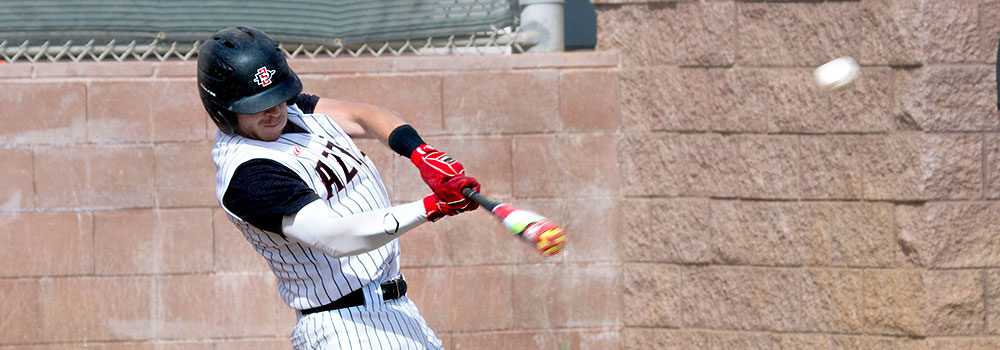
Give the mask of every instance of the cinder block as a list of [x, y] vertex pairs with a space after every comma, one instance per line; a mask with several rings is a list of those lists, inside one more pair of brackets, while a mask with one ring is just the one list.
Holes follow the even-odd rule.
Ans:
[[[995, 68], [991, 65], [929, 65], [918, 69], [894, 71], [895, 81], [894, 87], [893, 114], [899, 129], [935, 131], [994, 131], [1000, 128], [1000, 119], [997, 114], [995, 90]], [[992, 52], [996, 50], [994, 40]]]
[[506, 71], [510, 70], [512, 66], [512, 62], [508, 57], [501, 55], [471, 56], [452, 55], [446, 56], [402, 56], [393, 58], [393, 71], [400, 72], [407, 72], [430, 71], [438, 72], [443, 71]]
[[619, 103], [617, 96], [617, 72], [609, 70], [599, 71], [565, 71], [560, 74], [559, 100], [560, 106], [560, 115], [565, 131], [593, 131], [614, 132], [620, 124]]
[[[459, 331], [463, 332], [510, 329], [513, 325], [513, 290], [501, 286], [512, 286], [514, 274], [514, 266], [476, 266], [475, 267], [427, 268], [412, 269], [402, 272], [407, 276], [408, 286], [412, 285], [408, 293], [417, 305], [429, 326], [437, 332]], [[450, 287], [442, 289], [445, 284]]]
[[979, 14], [983, 2], [976, 0], [932, 0], [921, 4], [922, 24], [920, 31], [928, 36], [925, 46], [926, 58], [928, 63], [937, 63], [942, 62], [957, 63], [984, 62], [993, 50], [984, 50], [980, 34], [985, 32], [978, 27], [983, 24], [982, 17], [994, 17], [993, 13]]
[[[496, 198], [507, 198], [511, 196], [514, 177], [512, 167], [522, 168], [528, 165], [512, 163], [512, 151], [511, 138], [502, 136], [470, 136], [457, 138], [433, 137], [424, 138], [425, 142], [446, 153], [463, 165], [467, 175], [475, 178], [481, 183], [481, 192], [485, 195]], [[393, 167], [382, 172], [383, 176], [391, 175], [394, 186], [394, 199], [405, 201], [419, 200], [432, 192], [422, 179], [418, 170], [409, 158], [400, 156], [392, 152]], [[527, 174], [519, 174], [518, 179], [525, 178]]]
[[707, 67], [712, 66], [732, 66], [737, 52], [737, 24], [735, 20], [737, 3], [731, 2], [681, 2], [676, 4], [676, 10], [672, 11], [671, 21], [676, 31], [676, 49], [678, 63], [682, 65]]
[[154, 104], [153, 97], [159, 92], [156, 84], [150, 81], [139, 82], [127, 81], [97, 81], [89, 83], [87, 91], [87, 130], [88, 140], [96, 143], [146, 142], [152, 140], [153, 130], [152, 113]]
[[727, 197], [736, 196], [744, 198], [799, 198], [801, 192], [799, 182], [801, 164], [795, 160], [799, 157], [799, 137], [795, 135], [739, 135], [722, 138], [723, 142], [712, 147], [723, 148], [719, 182], [729, 184], [728, 188], [717, 184], [711, 188], [713, 195]]
[[161, 208], [176, 207], [214, 207], [219, 205], [216, 193], [216, 168], [211, 156], [211, 152], [213, 144], [202, 141], [183, 143], [169, 143], [159, 144], [154, 147], [156, 192], [157, 206]]
[[985, 159], [984, 178], [984, 197], [987, 199], [996, 199], [1000, 198], [1000, 134], [984, 134], [984, 155]]
[[[823, 133], [838, 132], [849, 132], [872, 133], [887, 132], [900, 129], [892, 113], [893, 97], [894, 70], [886, 67], [866, 67], [861, 68], [859, 77], [849, 86], [838, 91], [829, 92], [820, 90], [812, 80], [799, 82], [794, 88], [805, 89], [810, 93], [827, 98], [829, 105], [819, 104], [820, 113], [802, 114], [809, 117], [805, 122], [802, 131]], [[812, 78], [812, 67], [797, 72], [806, 73]], [[795, 100], [785, 100], [780, 103], [795, 105]]]
[[[646, 70], [621, 70], [618, 74], [617, 87], [619, 106], [621, 117], [621, 131], [631, 133], [636, 132], [651, 131], [655, 129], [659, 119], [663, 118], [663, 114], [652, 105], [655, 101], [651, 96], [650, 72]], [[672, 104], [668, 104], [671, 110], [675, 110]], [[675, 113], [665, 115], [677, 115]]]
[[156, 142], [179, 142], [204, 140], [207, 136], [206, 122], [215, 129], [214, 124], [210, 122], [199, 96], [197, 84], [194, 79], [172, 79], [170, 80], [158, 80], [152, 83], [153, 94], [150, 98], [148, 108], [152, 122], [152, 140]]
[[59, 208], [123, 208], [152, 207], [154, 200], [153, 148], [149, 146], [82, 146], [38, 148], [35, 152], [34, 166], [36, 175], [35, 183], [38, 199], [36, 206], [40, 208], [52, 209]]
[[[813, 240], [807, 243], [819, 253], [822, 265], [829, 266], [864, 267], [908, 267], [912, 266], [908, 252], [900, 246], [895, 235], [893, 223], [893, 206], [887, 203], [843, 202], [814, 202], [803, 205], [800, 215], [806, 237]], [[775, 244], [787, 245], [788, 242]]]
[[[896, 0], [880, 0], [868, 2], [784, 2], [780, 3], [762, 2], [741, 2], [737, 4], [737, 63], [752, 66], [816, 66], [836, 57], [848, 54], [866, 65], [915, 65], [923, 62], [922, 39], [920, 28], [921, 8], [917, 2]], [[860, 37], [879, 38], [879, 40], [856, 40]]]
[[[454, 225], [446, 224], [459, 218], [445, 218], [440, 221], [433, 223], [425, 223], [399, 237], [401, 256], [401, 266], [405, 269], [415, 267], [454, 266], [453, 255], [459, 256], [466, 260], [472, 258], [481, 258], [464, 252], [456, 252], [452, 247], [452, 243], [448, 238], [448, 229]], [[472, 246], [486, 241], [487, 236], [491, 236], [492, 231], [478, 228], [471, 231], [467, 228], [460, 233], [467, 235], [461, 239], [468, 241], [465, 245]], [[489, 250], [483, 249], [483, 251], [494, 252], [500, 249], [491, 246]], [[495, 261], [495, 256], [491, 255], [482, 260]], [[469, 213], [461, 217], [477, 215]], [[465, 223], [470, 220], [461, 220]], [[475, 223], [481, 223], [477, 219]]]
[[378, 73], [391, 71], [393, 66], [394, 59], [385, 56], [379, 57], [351, 57], [346, 53], [335, 58], [329, 56], [324, 53], [322, 53], [315, 58], [309, 58], [302, 56], [288, 60], [289, 65], [297, 75], [301, 76], [306, 75], [325, 75], [333, 73], [348, 73], [371, 72]]
[[162, 310], [159, 336], [167, 338], [200, 338], [219, 337], [224, 338], [243, 337], [278, 336], [274, 326], [278, 308], [287, 308], [276, 296], [275, 278], [269, 273], [261, 274], [221, 274], [167, 275], [159, 278], [160, 286], [156, 295], [157, 307]]
[[33, 161], [33, 155], [31, 149], [5, 148], [0, 148], [0, 163], [4, 164], [4, 167], [0, 168], [0, 178], [5, 179], [0, 185], [0, 211], [11, 211], [21, 209], [33, 209], [35, 200], [34, 187], [33, 180], [34, 176]]
[[[123, 276], [121, 277], [96, 277], [48, 278], [39, 280], [39, 299], [41, 322], [37, 325], [41, 342], [49, 342], [115, 341], [150, 339], [155, 336], [154, 303], [157, 286], [154, 277], [144, 276]], [[199, 299], [192, 297], [188, 301]]]
[[0, 309], [4, 309], [4, 318], [9, 321], [4, 323], [4, 332], [0, 332], [0, 344], [34, 343], [39, 341], [39, 325], [41, 320], [39, 304], [39, 292], [38, 281], [34, 279], [2, 279], [0, 283]]
[[927, 323], [929, 319], [925, 304], [925, 296], [927, 292], [921, 271], [913, 270], [865, 270], [864, 275], [864, 309], [865, 333], [921, 337], [927, 335]]
[[382, 107], [399, 113], [402, 119], [413, 126], [422, 135], [433, 135], [443, 133], [442, 100], [442, 77], [437, 74], [412, 74], [402, 75], [398, 74], [388, 75], [367, 75], [333, 76], [318, 80], [305, 92], [325, 98], [364, 103]]
[[71, 275], [91, 274], [94, 270], [93, 236], [93, 218], [89, 212], [55, 212], [51, 213], [34, 213], [0, 214], [0, 246], [5, 247], [0, 255], [0, 275], [5, 277]]
[[[519, 238], [514, 236], [508, 231], [491, 215], [482, 209], [469, 213], [465, 213], [458, 216], [444, 218], [439, 221], [429, 225], [427, 234], [434, 235], [435, 239], [447, 241], [447, 254], [452, 264], [460, 266], [469, 265], [481, 265], [512, 264], [528, 262], [537, 262], [543, 259], [535, 250], [534, 246]], [[563, 260], [562, 255], [553, 259]]]
[[621, 335], [619, 329], [600, 328], [598, 329], [572, 330], [559, 332], [560, 340], [560, 346], [565, 346], [569, 349], [613, 349], [621, 347]]
[[736, 184], [722, 181], [723, 161], [726, 150], [719, 146], [724, 143], [724, 137], [716, 134], [636, 134], [624, 135], [618, 147], [619, 170], [622, 184], [621, 193], [627, 196], [688, 196], [731, 195], [737, 192]]
[[985, 290], [986, 316], [986, 333], [993, 335], [1000, 335], [1000, 270], [994, 269], [985, 270], [986, 283], [984, 284]]
[[898, 230], [897, 236], [910, 252], [924, 267], [957, 268], [1000, 267], [1000, 237], [995, 233], [1000, 232], [1000, 223], [990, 218], [1000, 214], [1000, 203], [992, 202], [930, 202], [921, 206], [897, 206], [896, 219]]
[[543, 258], [532, 245], [525, 243], [518, 246], [518, 250], [529, 252], [528, 262], [550, 262], [555, 259], [573, 262], [610, 262], [619, 260], [619, 238], [624, 232], [619, 224], [621, 215], [618, 200], [612, 197], [594, 197], [592, 198], [562, 199], [538, 199], [530, 200], [512, 199], [511, 204], [543, 215], [562, 228], [567, 237], [565, 249], [555, 257]]
[[865, 137], [861, 152], [863, 179], [863, 195], [865, 199], [886, 200], [972, 199], [981, 198], [983, 186], [983, 152], [981, 135], [963, 134], [894, 134], [888, 136], [874, 135]]
[[712, 201], [710, 205], [712, 226], [710, 246], [712, 251], [718, 252], [718, 260], [728, 264], [745, 265], [797, 266], [818, 264], [825, 259], [824, 233], [806, 229], [805, 207], [801, 204], [793, 202], [770, 202]]
[[[629, 199], [622, 203], [619, 234], [620, 236], [620, 256], [626, 261], [701, 264], [720, 261], [718, 251], [713, 247], [717, 244], [713, 224], [714, 218], [709, 200], [701, 199]], [[570, 243], [575, 245], [574, 236], [570, 235]]]
[[208, 344], [209, 347], [204, 350], [262, 350], [285, 349], [290, 347], [290, 341], [285, 333], [281, 336], [276, 338], [270, 338], [246, 340], [241, 339], [225, 340], [218, 340]]
[[613, 327], [621, 322], [621, 287], [620, 272], [618, 267], [609, 265], [549, 264], [519, 265], [513, 279], [514, 318], [515, 328], [520, 329], [569, 328], [594, 327]]
[[924, 275], [924, 283], [926, 287], [927, 308], [929, 317], [927, 331], [928, 335], [953, 336], [977, 336], [983, 334], [985, 323], [987, 316], [984, 295], [984, 280], [985, 276], [983, 270], [929, 270]]
[[623, 329], [622, 340], [623, 349], [628, 350], [655, 349], [673, 350], [688, 349], [712, 349], [713, 344], [705, 332], [680, 329], [660, 328], [649, 328], [629, 327]]
[[[680, 328], [684, 327], [684, 311], [687, 302], [682, 298], [683, 283], [680, 269], [677, 265], [655, 264], [626, 264], [622, 270], [622, 301], [623, 305], [622, 322], [626, 325], [632, 327], [657, 327]], [[606, 300], [600, 303], [615, 304], [610, 300]]]
[[926, 341], [927, 344], [926, 349], [950, 349], [973, 350], [987, 350], [1000, 348], [1000, 337], [993, 336], [991, 337], [950, 337], [928, 338]]
[[555, 349], [560, 348], [561, 344], [569, 344], [561, 341], [558, 334], [546, 331], [538, 330], [524, 330], [520, 331], [458, 333], [454, 335], [452, 348], [457, 350], [462, 349], [502, 350], [507, 349]]
[[952, 347], [928, 347], [928, 340], [902, 337], [879, 336], [842, 335], [837, 334], [833, 335], [830, 350], [837, 350], [863, 349], [892, 350], [920, 350], [943, 349], [956, 349]]
[[863, 329], [863, 276], [861, 270], [827, 269], [810, 269], [805, 272], [802, 295], [804, 327], [810, 331], [828, 333], [860, 333]]
[[760, 330], [790, 332], [801, 330], [803, 323], [801, 290], [805, 273], [799, 270], [779, 268], [737, 267], [684, 267], [682, 271], [682, 287], [681, 298], [687, 303], [681, 309], [685, 326], [695, 328], [742, 330]]
[[675, 8], [657, 6], [653, 10], [645, 4], [626, 4], [628, 5], [601, 7], [597, 12], [597, 51], [620, 49], [622, 66], [627, 67], [632, 67], [662, 65], [676, 62], [676, 31], [674, 26]]
[[819, 333], [821, 334], [773, 334], [771, 337], [774, 350], [814, 350], [818, 349], [827, 350], [831, 341], [831, 335]]
[[155, 76], [159, 78], [172, 77], [179, 77], [192, 78], [197, 76], [197, 56], [192, 56], [192, 59], [185, 61], [166, 61], [154, 63]]
[[65, 78], [88, 77], [106, 78], [137, 77], [150, 77], [155, 73], [154, 65], [149, 62], [130, 61], [122, 62], [107, 59], [100, 62], [85, 60], [78, 62], [47, 62], [35, 65], [35, 78]]
[[220, 208], [214, 208], [212, 212], [214, 263], [214, 271], [227, 272], [267, 272], [271, 271], [264, 257], [259, 254], [227, 217], [224, 210]]
[[980, 2], [979, 7], [979, 26], [981, 42], [981, 52], [986, 53], [986, 63], [996, 63], [996, 56], [990, 53], [994, 53], [997, 46], [997, 42], [1000, 37], [1000, 17], [991, 15], [1000, 12], [1000, 1], [996, 0], [985, 0]]
[[212, 270], [213, 259], [212, 235], [211, 209], [172, 209], [170, 210], [136, 210], [95, 212], [95, 264], [97, 274], [138, 274], [207, 272]]
[[[0, 113], [0, 143], [11, 144], [68, 144], [86, 141], [87, 93], [85, 84], [80, 82], [40, 81], [13, 82], [4, 82], [4, 88], [0, 94], [0, 104], [5, 106]], [[44, 118], [38, 115], [41, 106], [45, 111]]]
[[613, 135], [558, 135], [517, 136], [513, 140], [512, 166], [517, 169], [516, 180], [513, 184], [514, 196], [519, 198], [544, 197], [581, 197], [610, 196], [616, 193], [619, 186], [619, 180], [617, 150], [618, 138]]
[[23, 78], [29, 78], [33, 73], [35, 64], [25, 62], [9, 63], [0, 59], [0, 78], [4, 79]]
[[566, 68], [596, 68], [613, 67], [618, 66], [620, 58], [619, 49], [608, 49], [610, 50], [545, 53], [537, 53], [514, 55], [508, 56], [511, 63], [511, 68], [516, 69]]
[[[420, 311], [421, 315], [425, 320], [429, 328], [433, 329], [436, 334], [448, 334], [456, 329], [456, 325], [452, 324], [452, 313], [469, 312], [471, 309], [454, 309], [458, 306], [449, 300], [451, 288], [441, 289], [442, 285], [456, 286], [451, 278], [454, 267], [406, 267], [401, 272], [405, 276], [408, 286], [407, 297], [411, 299]], [[512, 283], [510, 279], [504, 279], [499, 283]], [[406, 260], [405, 253], [402, 260]]]
[[445, 130], [450, 133], [475, 134], [499, 134], [550, 132], [563, 129], [559, 117], [559, 85], [558, 72], [551, 70], [528, 71], [485, 73], [478, 72], [449, 75], [445, 75], [443, 81], [443, 110]]
[[825, 135], [821, 136], [801, 136], [801, 157], [800, 164], [801, 168], [802, 194], [804, 198], [825, 199], [862, 199], [862, 187], [864, 180], [862, 156], [866, 150], [864, 146], [866, 138], [861, 136], [853, 135]]

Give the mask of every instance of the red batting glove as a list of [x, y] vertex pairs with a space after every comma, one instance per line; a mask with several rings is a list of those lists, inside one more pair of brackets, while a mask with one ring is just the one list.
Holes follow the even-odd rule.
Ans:
[[438, 220], [446, 215], [441, 209], [438, 205], [439, 202], [436, 195], [432, 194], [427, 196], [423, 199], [423, 202], [427, 217], [428, 221], [433, 222]]
[[[470, 187], [479, 191], [479, 183], [473, 178], [464, 176], [464, 166], [446, 154], [424, 143], [413, 151], [410, 158], [419, 171], [422, 178], [440, 199], [454, 209], [472, 210], [478, 207], [475, 203], [466, 199], [461, 193], [462, 188]], [[449, 183], [450, 179], [464, 177], [465, 179]]]
[[476, 202], [465, 198], [461, 191], [466, 188], [471, 188], [479, 193], [481, 187], [477, 180], [471, 177], [463, 175], [457, 175], [445, 181], [442, 185], [441, 192], [435, 193], [439, 199], [447, 208], [461, 212], [476, 210], [480, 206]]
[[472, 209], [467, 209], [448, 204], [444, 202], [435, 194], [427, 195], [423, 200], [423, 202], [428, 221], [433, 222], [438, 220], [445, 216], [453, 216]]

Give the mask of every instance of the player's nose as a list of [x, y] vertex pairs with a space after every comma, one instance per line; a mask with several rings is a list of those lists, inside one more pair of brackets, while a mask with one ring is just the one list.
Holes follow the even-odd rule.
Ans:
[[275, 117], [279, 115], [280, 113], [280, 109], [281, 105], [277, 105], [270, 108], [264, 111], [264, 114], [268, 117]]

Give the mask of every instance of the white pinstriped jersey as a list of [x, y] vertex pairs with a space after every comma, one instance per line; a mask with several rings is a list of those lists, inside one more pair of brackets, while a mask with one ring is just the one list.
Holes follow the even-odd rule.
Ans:
[[[310, 133], [285, 133], [276, 141], [268, 142], [217, 132], [212, 155], [217, 167], [217, 194], [220, 204], [236, 169], [245, 162], [254, 159], [268, 159], [276, 161], [296, 173], [337, 215], [344, 216], [392, 206], [380, 175], [370, 158], [360, 151], [349, 136], [326, 115], [304, 114], [294, 105], [288, 107], [288, 122], [296, 124]], [[398, 239], [369, 252], [341, 258], [332, 258], [317, 250], [288, 239], [277, 233], [264, 231], [243, 221], [223, 205], [230, 219], [242, 232], [245, 237], [268, 262], [278, 281], [279, 294], [290, 307], [300, 310], [325, 305], [372, 282], [382, 282], [399, 275], [399, 244]]]

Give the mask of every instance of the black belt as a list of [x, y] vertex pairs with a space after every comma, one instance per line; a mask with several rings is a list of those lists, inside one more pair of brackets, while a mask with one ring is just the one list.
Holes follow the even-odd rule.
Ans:
[[[318, 312], [328, 311], [357, 306], [361, 306], [365, 304], [364, 294], [362, 289], [358, 289], [328, 304], [299, 311], [302, 315], [306, 315]], [[387, 301], [397, 299], [405, 295], [407, 290], [407, 286], [405, 280], [401, 277], [379, 284], [383, 293], [383, 300]]]

